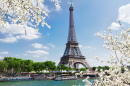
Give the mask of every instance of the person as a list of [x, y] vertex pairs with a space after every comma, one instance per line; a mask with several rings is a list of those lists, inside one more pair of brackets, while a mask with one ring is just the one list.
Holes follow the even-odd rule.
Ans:
[[16, 78], [18, 75], [19, 74], [16, 74]]
[[30, 77], [30, 74], [27, 76]]

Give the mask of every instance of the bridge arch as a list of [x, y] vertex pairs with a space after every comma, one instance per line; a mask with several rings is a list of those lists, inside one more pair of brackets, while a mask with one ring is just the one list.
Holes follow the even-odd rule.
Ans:
[[85, 64], [87, 63], [79, 62], [75, 62], [72, 64], [74, 68], [80, 68], [78, 67], [80, 63], [82, 65], [87, 69], [89, 69], [88, 65]]

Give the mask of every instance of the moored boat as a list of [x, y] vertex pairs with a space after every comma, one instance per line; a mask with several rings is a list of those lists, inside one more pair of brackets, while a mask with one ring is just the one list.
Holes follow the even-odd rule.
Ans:
[[59, 76], [54, 79], [54, 80], [58, 81], [63, 80], [76, 80], [77, 78], [77, 76]]
[[3, 82], [7, 80], [6, 78], [0, 77], [0, 82]]
[[23, 81], [26, 80], [24, 81], [29, 80], [33, 80], [33, 78], [31, 77], [10, 77], [12, 78], [7, 78], [7, 81]]

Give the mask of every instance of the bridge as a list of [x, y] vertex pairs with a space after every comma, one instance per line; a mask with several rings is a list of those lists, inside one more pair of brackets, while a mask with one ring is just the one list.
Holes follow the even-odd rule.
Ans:
[[84, 76], [90, 76], [95, 77], [96, 76], [97, 78], [98, 74], [96, 73], [91, 71], [87, 72], [89, 71], [81, 71], [80, 73], [76, 73], [74, 74], [81, 77]]

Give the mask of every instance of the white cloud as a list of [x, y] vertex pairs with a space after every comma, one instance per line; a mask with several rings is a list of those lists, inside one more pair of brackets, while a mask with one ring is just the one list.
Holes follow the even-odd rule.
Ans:
[[22, 54], [26, 56], [29, 54]]
[[[119, 11], [118, 19], [123, 22], [125, 22], [129, 24], [130, 24], [130, 4], [126, 4], [128, 5], [124, 5], [120, 7], [118, 11]], [[120, 26], [118, 23], [114, 22], [113, 22], [110, 27], [111, 27], [112, 30], [119, 30]]]
[[126, 4], [128, 5], [124, 5], [119, 8], [119, 14], [118, 19], [123, 22], [125, 22], [129, 24], [130, 24], [130, 4]]
[[61, 56], [63, 56], [63, 54], [58, 54]]
[[0, 54], [6, 54], [10, 53], [6, 51], [4, 52], [0, 52]]
[[[39, 7], [40, 5], [42, 9], [43, 10], [47, 12], [49, 12], [51, 11], [47, 8], [49, 7], [43, 4], [39, 3], [38, 2]], [[33, 5], [36, 6], [37, 6], [37, 0], [32, 0]]]
[[41, 56], [35, 55], [33, 55], [33, 57], [37, 57], [37, 58]]
[[[103, 53], [99, 56], [99, 60], [95, 59], [94, 57], [90, 58], [87, 59], [87, 62], [92, 66], [90, 67], [97, 66], [95, 67], [100, 66], [110, 66], [110, 64], [105, 62], [100, 62], [102, 61], [106, 61], [106, 60], [110, 61], [110, 58], [109, 53], [104, 53], [103, 55]], [[95, 64], [92, 64], [93, 63]]]
[[[90, 58], [87, 60], [91, 67], [96, 66], [96, 67], [101, 66], [109, 66], [111, 65], [105, 62], [103, 62], [103, 63], [94, 58]], [[99, 59], [100, 59], [100, 58], [99, 57]], [[106, 61], [106, 60], [105, 59], [105, 61]], [[95, 64], [92, 64], [93, 63]]]
[[97, 36], [97, 33], [101, 34], [102, 35], [107, 31], [100, 31], [94, 34], [94, 36]]
[[15, 55], [18, 56], [20, 55]]
[[40, 3], [40, 5], [42, 9], [43, 10], [47, 12], [49, 12], [51, 11], [47, 8], [49, 7], [45, 5]]
[[29, 27], [36, 28], [36, 25], [34, 25], [30, 22], [27, 22], [27, 24]]
[[[56, 11], [61, 11], [61, 9], [62, 11], [61, 6], [57, 7], [56, 6]], [[56, 0], [54, 1], [60, 5], [61, 1], [62, 0]]]
[[79, 45], [79, 48], [84, 47], [81, 45]]
[[84, 48], [89, 49], [93, 48], [90, 46], [85, 46]]
[[0, 42], [9, 43], [11, 43], [18, 42], [17, 37], [10, 36], [3, 39], [0, 39]]
[[0, 56], [0, 59], [4, 59], [4, 57]]
[[33, 46], [34, 48], [43, 49], [47, 49], [48, 51], [49, 48], [45, 46], [42, 46], [44, 45], [37, 43], [35, 43], [30, 46]]
[[17, 27], [17, 24], [10, 24], [8, 22], [6, 28], [5, 26], [6, 30], [4, 30], [0, 29], [0, 33], [4, 34], [5, 36], [5, 38], [1, 39], [0, 40], [1, 42], [10, 43], [18, 42], [18, 40], [23, 39], [27, 40], [31, 40], [38, 39], [40, 36], [41, 38], [41, 33], [37, 32], [36, 31], [34, 28], [26, 26], [27, 37], [26, 35], [25, 37], [25, 31], [23, 27], [23, 25], [18, 25]]
[[[39, 3], [38, 4], [42, 9], [43, 10], [48, 13], [51, 12], [48, 8], [49, 7], [43, 4]], [[56, 5], [56, 11], [61, 11], [62, 10], [60, 5], [61, 1], [62, 0], [54, 0], [55, 3], [59, 4], [58, 8]], [[37, 0], [33, 0], [33, 5], [36, 6], [37, 6]]]
[[108, 54], [104, 54], [104, 56], [108, 58], [110, 56]]
[[120, 26], [118, 23], [113, 22], [110, 27], [111, 27], [112, 30], [119, 30]]
[[70, 4], [75, 4], [73, 3], [68, 1], [67, 3]]
[[87, 46], [79, 45], [80, 48], [84, 49], [95, 50], [97, 49], [91, 46]]
[[47, 37], [48, 36], [51, 34], [47, 33]]
[[58, 7], [56, 7], [56, 11], [61, 11], [62, 10], [60, 6]]
[[48, 55], [49, 53], [49, 52], [42, 50], [38, 50], [34, 51], [27, 51], [25, 52], [33, 55], [33, 57], [39, 57], [43, 55]]
[[54, 48], [55, 48], [55, 45], [51, 43], [48, 44], [48, 45]]
[[44, 57], [41, 59], [45, 60], [49, 60], [49, 57]]

